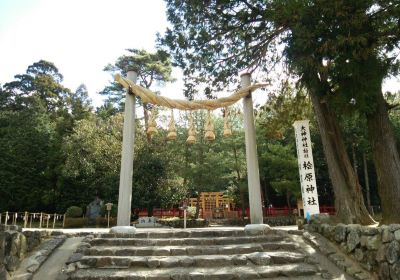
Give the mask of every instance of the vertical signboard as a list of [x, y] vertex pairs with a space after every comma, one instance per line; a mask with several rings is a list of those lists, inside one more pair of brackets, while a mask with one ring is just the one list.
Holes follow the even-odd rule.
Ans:
[[315, 177], [314, 166], [311, 143], [309, 127], [309, 120], [301, 120], [293, 123], [295, 130], [296, 143], [301, 189], [304, 211], [304, 216], [308, 221], [312, 214], [319, 214], [319, 206], [317, 189]]

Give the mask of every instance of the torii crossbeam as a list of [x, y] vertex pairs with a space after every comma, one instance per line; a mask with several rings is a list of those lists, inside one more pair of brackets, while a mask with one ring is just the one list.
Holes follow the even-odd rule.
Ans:
[[259, 88], [266, 86], [266, 84], [257, 84], [251, 85], [251, 75], [247, 73], [241, 75], [241, 89], [230, 96], [213, 100], [207, 100], [193, 101], [172, 99], [156, 95], [149, 90], [136, 85], [137, 76], [137, 72], [133, 71], [129, 71], [126, 79], [118, 75], [114, 78], [127, 89], [124, 113], [123, 139], [122, 150], [118, 205], [118, 211], [117, 226], [129, 226], [131, 213], [132, 181], [133, 159], [135, 132], [135, 95], [140, 97], [145, 102], [176, 109], [187, 110], [205, 109], [211, 110], [232, 105], [243, 98], [244, 124], [245, 133], [246, 153], [247, 171], [249, 194], [250, 216], [251, 224], [263, 224], [263, 216], [261, 198], [259, 171], [257, 152], [255, 128], [252, 97], [251, 92]]

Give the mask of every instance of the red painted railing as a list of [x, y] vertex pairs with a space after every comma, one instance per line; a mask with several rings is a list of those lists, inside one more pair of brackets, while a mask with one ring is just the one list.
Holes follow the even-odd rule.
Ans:
[[[183, 216], [183, 211], [179, 209], [175, 208], [171, 208], [167, 209], [163, 208], [154, 208], [153, 211], [153, 216], [158, 218], [165, 217], [178, 217]], [[144, 217], [148, 216], [148, 212], [147, 209], [136, 209], [132, 212], [135, 213], [137, 213], [139, 217]]]
[[335, 207], [333, 206], [320, 206], [320, 213], [327, 213], [331, 215], [333, 215], [337, 212], [335, 212]]
[[[263, 209], [264, 216], [268, 217], [281, 216], [286, 216], [290, 214], [290, 211], [292, 211], [291, 215], [292, 214], [298, 215], [297, 208], [291, 208], [291, 210], [287, 207], [272, 207], [268, 208]], [[168, 209], [164, 208], [153, 208], [153, 216], [158, 218], [165, 217], [183, 217], [183, 211], [177, 208], [172, 208]], [[224, 218], [240, 218], [242, 210], [238, 208], [230, 211], [224, 211]], [[322, 205], [324, 206], [320, 206], [320, 213], [328, 213], [331, 215], [335, 214], [335, 210], [334, 206], [328, 206]], [[148, 216], [147, 209], [135, 209], [132, 213], [137, 213], [139, 217], [143, 217]], [[205, 213], [206, 218], [212, 217], [212, 210]], [[250, 211], [248, 207], [245, 211], [245, 216], [248, 217], [250, 216]], [[200, 217], [203, 217], [202, 212], [200, 209]]]

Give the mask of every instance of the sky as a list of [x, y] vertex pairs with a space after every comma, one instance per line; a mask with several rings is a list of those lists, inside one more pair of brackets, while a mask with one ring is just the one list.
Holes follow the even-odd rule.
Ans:
[[[64, 77], [63, 85], [74, 91], [83, 82], [87, 87], [95, 106], [101, 105], [102, 100], [98, 93], [113, 79], [111, 75], [102, 69], [109, 63], [114, 63], [118, 57], [126, 53], [126, 48], [142, 48], [153, 52], [155, 48], [156, 32], [163, 33], [167, 26], [164, 1], [159, 0], [26, 0], [0, 0], [0, 84], [12, 81], [15, 74], [24, 74], [28, 66], [42, 59], [53, 62]], [[162, 90], [172, 96], [182, 98], [182, 81], [180, 71], [176, 70], [172, 73], [178, 80], [172, 85], [168, 86]]]
[[[0, 85], [13, 80], [14, 75], [25, 73], [28, 66], [42, 59], [53, 62], [64, 77], [63, 85], [74, 91], [83, 82], [87, 87], [91, 98], [95, 107], [101, 105], [102, 99], [98, 93], [114, 78], [102, 69], [109, 63], [114, 63], [118, 57], [126, 53], [126, 48], [142, 48], [148, 51], [154, 51], [157, 32], [163, 33], [168, 25], [165, 12], [165, 3], [161, 0], [12, 0], [0, 0]], [[183, 98], [182, 91], [183, 86], [181, 72], [176, 68], [172, 75], [178, 80], [174, 83], [167, 85], [161, 89], [162, 95], [174, 98]], [[390, 79], [384, 86], [384, 90], [400, 91], [400, 79]], [[263, 103], [266, 99], [266, 95], [254, 94], [255, 103]]]

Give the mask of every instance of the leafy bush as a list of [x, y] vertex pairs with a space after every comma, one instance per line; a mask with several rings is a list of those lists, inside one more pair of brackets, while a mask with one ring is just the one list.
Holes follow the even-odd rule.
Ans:
[[[98, 217], [97, 219], [96, 217], [96, 227], [105, 227], [103, 228], [107, 227], [108, 221], [107, 223], [107, 218], [102, 217]], [[117, 218], [111, 218], [110, 216], [110, 224], [109, 222], [110, 227], [116, 226], [117, 224]]]
[[66, 217], [73, 218], [77, 218], [82, 217], [83, 211], [81, 207], [76, 206], [72, 206], [68, 208], [65, 213], [66, 215]]
[[187, 218], [191, 219], [195, 218], [196, 211], [196, 207], [190, 206], [187, 209]]
[[[270, 217], [264, 217], [264, 223], [269, 225], [272, 226], [281, 226], [292, 225], [296, 225], [296, 217], [294, 216], [274, 216]], [[239, 218], [230, 218], [228, 219], [216, 219], [212, 221], [215, 223], [225, 226], [244, 226], [250, 223], [250, 220], [247, 218], [243, 219]]]
[[228, 219], [221, 219], [213, 221], [216, 222], [221, 225], [228, 226], [244, 226], [250, 223], [250, 220], [246, 218], [245, 219], [237, 218], [230, 218]]
[[85, 226], [86, 226], [87, 222], [87, 218], [74, 218], [66, 217], [65, 219], [64, 228], [81, 228]]
[[[184, 220], [177, 217], [172, 217], [174, 218], [158, 219], [157, 222], [165, 226], [168, 226], [174, 228], [183, 228], [184, 226]], [[208, 221], [203, 219], [188, 219], [187, 222], [187, 228], [207, 227], [208, 225]]]
[[[110, 217], [117, 217], [118, 208], [118, 204], [113, 204], [111, 209], [110, 212]], [[106, 217], [108, 212], [106, 209], [106, 204], [105, 204], [101, 207], [100, 211], [100, 215], [103, 217]]]

